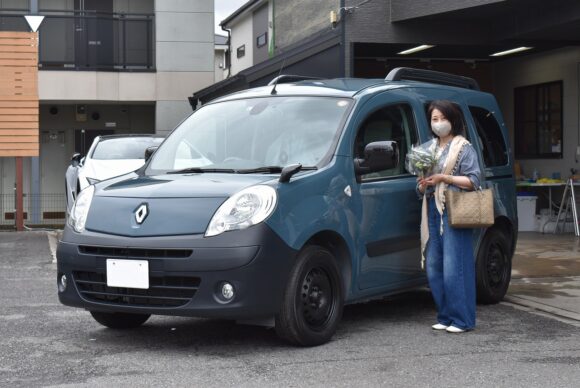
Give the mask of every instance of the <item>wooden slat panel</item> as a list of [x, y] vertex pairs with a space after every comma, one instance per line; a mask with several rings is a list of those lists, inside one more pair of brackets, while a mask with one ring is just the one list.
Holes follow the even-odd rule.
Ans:
[[39, 129], [38, 80], [38, 34], [32, 33], [0, 32], [0, 157], [29, 156], [39, 156]]
[[28, 38], [1, 38], [0, 41], [0, 45], [7, 46], [27, 46], [34, 45], [34, 39]]
[[18, 135], [20, 136], [0, 136], [0, 144], [5, 143], [3, 144], [10, 143], [34, 143], [39, 141], [38, 136], [21, 136], [21, 134]]
[[39, 105], [38, 101], [34, 100], [30, 101], [10, 101], [2, 100], [4, 101], [0, 101], [0, 108], [39, 108]]
[[0, 115], [15, 115], [13, 114], [20, 115], [26, 115], [31, 114], [36, 115], [40, 114], [38, 108], [1, 108], [0, 106]]
[[5, 99], [10, 98], [13, 96], [19, 96], [23, 97], [35, 95], [37, 88], [31, 87], [24, 88], [16, 87], [12, 90], [8, 89], [4, 90], [0, 90], [0, 99]]
[[38, 115], [0, 115], [0, 122], [38, 122], [39, 118], [38, 119]]
[[0, 59], [0, 66], [35, 66], [38, 64], [36, 60], [22, 60], [4, 59]]
[[39, 126], [38, 122], [0, 122], [0, 135], [5, 134], [3, 135], [8, 135], [2, 131], [9, 131], [32, 130], [38, 130]]
[[36, 53], [32, 52], [0, 52], [0, 59], [28, 59], [35, 60], [38, 58], [37, 57]]
[[39, 156], [39, 150], [0, 150], [0, 157], [19, 157], [17, 156], [26, 157], [34, 157]]
[[28, 142], [24, 143], [20, 142], [22, 143], [0, 143], [0, 150], [38, 150], [39, 148], [39, 144], [32, 143]]
[[[15, 101], [34, 101], [34, 97], [36, 96], [26, 96], [21, 95], [17, 96], [10, 96], [8, 100], [8, 98], [0, 98], [0, 102], [1, 100], [8, 101], [6, 100]], [[38, 101], [38, 99], [35, 100]]]
[[3, 38], [20, 38], [28, 36], [26, 37], [34, 38], [36, 37], [36, 33], [29, 32], [25, 32], [5, 31], [0, 31], [0, 39]]
[[36, 53], [38, 50], [38, 48], [34, 46], [1, 46], [0, 44], [0, 52], [29, 52]]
[[25, 67], [9, 66], [5, 66], [7, 67], [3, 67], [2, 72], [3, 75], [7, 75], [12, 74], [20, 77], [32, 74], [37, 74], [38, 70], [37, 67]]

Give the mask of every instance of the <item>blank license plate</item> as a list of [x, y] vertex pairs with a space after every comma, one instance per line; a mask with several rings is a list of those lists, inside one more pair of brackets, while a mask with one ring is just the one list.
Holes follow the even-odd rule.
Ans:
[[107, 285], [110, 287], [121, 287], [128, 288], [149, 289], [149, 278], [148, 261], [144, 260], [130, 260], [106, 259], [107, 271]]

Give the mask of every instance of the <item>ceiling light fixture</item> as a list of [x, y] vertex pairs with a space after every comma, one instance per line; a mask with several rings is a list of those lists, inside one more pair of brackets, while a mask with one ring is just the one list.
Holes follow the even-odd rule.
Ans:
[[520, 47], [516, 48], [504, 51], [498, 52], [489, 55], [494, 57], [508, 55], [515, 53], [524, 51], [532, 49], [534, 47]]
[[397, 54], [402, 55], [406, 55], [414, 53], [420, 51], [428, 49], [434, 47], [434, 45], [421, 45], [416, 47], [402, 51]]

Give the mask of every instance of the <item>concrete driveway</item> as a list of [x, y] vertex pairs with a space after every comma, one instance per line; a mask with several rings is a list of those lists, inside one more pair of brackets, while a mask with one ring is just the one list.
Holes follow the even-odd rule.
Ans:
[[459, 336], [430, 330], [435, 317], [435, 309], [428, 290], [421, 290], [378, 301], [347, 307], [337, 333], [331, 343], [313, 348], [295, 348], [280, 342], [272, 330], [257, 327], [238, 325], [225, 321], [189, 318], [154, 317], [139, 329], [127, 331], [105, 329], [91, 319], [88, 312], [59, 305], [56, 294], [55, 267], [45, 233], [0, 233], [0, 382], [0, 386], [19, 387], [60, 386], [80, 387], [155, 386], [174, 387], [211, 386], [372, 387], [383, 386], [400, 387], [489, 386], [512, 387], [576, 387], [580, 378], [580, 331], [576, 326], [557, 320], [550, 314], [538, 315], [536, 310], [510, 304], [478, 306], [478, 325], [476, 330]]

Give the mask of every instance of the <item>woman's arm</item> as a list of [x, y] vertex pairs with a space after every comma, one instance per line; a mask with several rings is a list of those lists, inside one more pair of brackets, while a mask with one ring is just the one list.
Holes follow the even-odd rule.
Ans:
[[457, 176], [442, 174], [434, 174], [424, 179], [419, 181], [419, 191], [422, 187], [424, 192], [424, 186], [434, 186], [441, 182], [443, 182], [449, 185], [453, 185], [462, 188], [462, 189], [473, 190], [474, 188], [472, 181], [469, 177], [465, 176]]

